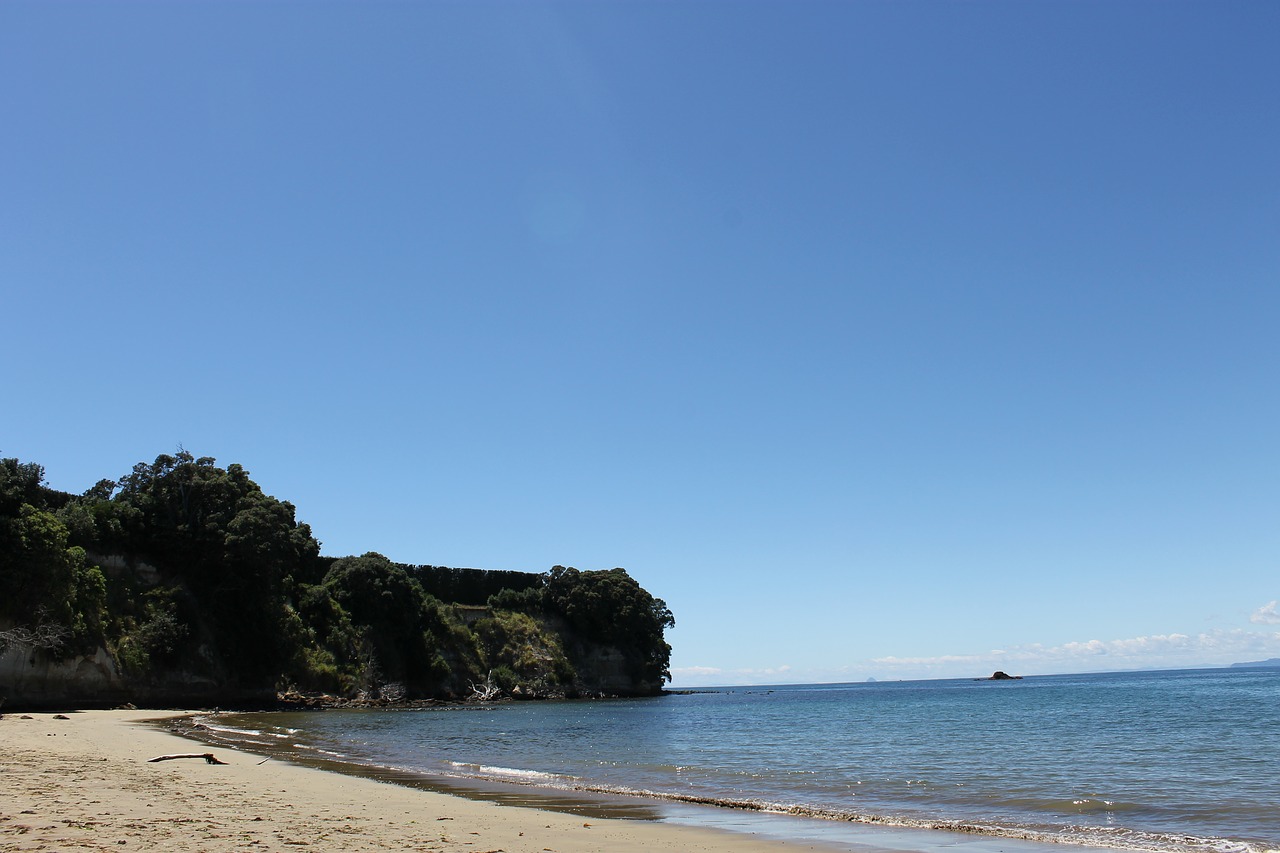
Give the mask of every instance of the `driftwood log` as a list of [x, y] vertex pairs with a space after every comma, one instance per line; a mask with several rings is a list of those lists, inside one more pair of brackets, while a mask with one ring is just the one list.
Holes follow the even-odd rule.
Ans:
[[220, 761], [211, 753], [189, 753], [185, 754], [171, 754], [158, 756], [147, 761], [150, 763], [179, 759], [203, 759], [209, 764], [225, 765], [227, 762]]

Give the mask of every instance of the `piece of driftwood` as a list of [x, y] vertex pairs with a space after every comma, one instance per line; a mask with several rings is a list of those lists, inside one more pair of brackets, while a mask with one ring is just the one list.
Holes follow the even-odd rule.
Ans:
[[162, 755], [148, 760], [149, 763], [178, 759], [203, 759], [209, 764], [225, 765], [227, 762], [220, 761], [211, 753], [204, 753], [202, 754], [192, 753], [186, 754], [176, 754]]

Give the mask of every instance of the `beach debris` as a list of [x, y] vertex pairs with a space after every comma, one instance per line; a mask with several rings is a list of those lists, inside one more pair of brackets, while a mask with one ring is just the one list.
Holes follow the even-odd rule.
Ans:
[[491, 669], [485, 681], [478, 684], [472, 681], [470, 685], [472, 692], [470, 699], [472, 701], [489, 702], [498, 700], [502, 698], [503, 692], [500, 686], [495, 683]]
[[389, 683], [381, 686], [377, 691], [365, 690], [356, 698], [346, 697], [325, 693], [303, 693], [293, 689], [277, 693], [277, 703], [282, 707], [308, 709], [351, 708], [372, 708], [387, 707], [416, 708], [432, 707], [442, 704], [441, 700], [432, 698], [424, 699], [408, 699], [402, 683]]
[[51, 719], [60, 720], [67, 720], [71, 719], [67, 716], [62, 714], [55, 714]]
[[158, 756], [154, 758], [148, 759], [148, 763], [158, 762], [179, 759], [204, 759], [208, 764], [225, 765], [228, 763], [218, 759], [211, 753], [187, 753], [183, 754], [171, 754]]

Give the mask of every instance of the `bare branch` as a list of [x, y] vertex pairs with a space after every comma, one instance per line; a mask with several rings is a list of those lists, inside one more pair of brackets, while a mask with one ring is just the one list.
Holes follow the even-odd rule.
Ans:
[[35, 612], [37, 623], [34, 628], [20, 625], [0, 632], [0, 649], [13, 645], [26, 648], [53, 651], [60, 650], [72, 633], [67, 627], [59, 623], [47, 621], [47, 610], [42, 607]]
[[502, 690], [493, 680], [492, 669], [484, 682], [479, 684], [471, 682], [472, 695], [469, 698], [473, 701], [479, 701], [483, 702], [494, 701], [502, 698]]

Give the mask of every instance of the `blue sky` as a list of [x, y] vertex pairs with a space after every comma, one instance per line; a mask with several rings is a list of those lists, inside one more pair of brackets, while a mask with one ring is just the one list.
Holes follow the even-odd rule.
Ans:
[[266, 491], [293, 502], [332, 555], [378, 551], [405, 562], [527, 570], [625, 568], [672, 607], [675, 685], [1079, 671], [1220, 663], [1280, 656], [1280, 286], [1279, 5], [1263, 2], [1109, 2], [287, 3], [0, 3], [0, 307], [6, 363], [0, 453], [45, 464], [50, 485], [75, 492], [178, 447], [245, 466]]

